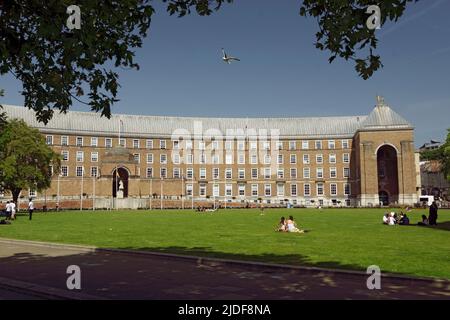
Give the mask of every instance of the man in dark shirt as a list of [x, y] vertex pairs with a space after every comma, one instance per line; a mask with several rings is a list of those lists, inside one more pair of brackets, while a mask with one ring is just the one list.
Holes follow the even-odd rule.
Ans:
[[428, 216], [429, 224], [432, 225], [437, 225], [438, 211], [438, 207], [435, 201], [433, 201], [433, 202], [429, 209], [429, 218]]

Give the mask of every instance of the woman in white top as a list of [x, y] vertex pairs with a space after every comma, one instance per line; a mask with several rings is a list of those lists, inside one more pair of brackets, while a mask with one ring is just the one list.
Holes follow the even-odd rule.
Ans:
[[287, 225], [287, 230], [288, 232], [303, 233], [304, 231], [297, 228], [296, 223], [295, 224], [293, 216], [289, 216], [289, 218], [286, 223]]
[[16, 208], [16, 206], [14, 202], [12, 200], [10, 203], [11, 213], [11, 217], [14, 221], [15, 220]]

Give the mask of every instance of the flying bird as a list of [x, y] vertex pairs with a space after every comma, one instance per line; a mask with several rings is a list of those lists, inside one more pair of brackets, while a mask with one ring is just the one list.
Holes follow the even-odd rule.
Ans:
[[235, 57], [229, 56], [228, 56], [224, 50], [224, 48], [222, 48], [222, 51], [223, 55], [222, 60], [226, 63], [231, 64], [232, 61], [239, 61], [241, 60]]

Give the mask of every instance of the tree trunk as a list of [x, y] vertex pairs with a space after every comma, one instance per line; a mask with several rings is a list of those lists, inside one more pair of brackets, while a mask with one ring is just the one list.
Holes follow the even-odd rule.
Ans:
[[15, 189], [13, 190], [12, 191], [13, 201], [16, 205], [16, 211], [19, 211], [18, 202], [18, 198], [20, 194], [21, 190], [22, 189]]

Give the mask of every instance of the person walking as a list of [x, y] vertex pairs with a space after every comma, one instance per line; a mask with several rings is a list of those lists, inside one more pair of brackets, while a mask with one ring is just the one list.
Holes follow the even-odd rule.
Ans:
[[10, 201], [7, 201], [6, 204], [6, 209], [5, 207], [6, 213], [6, 220], [11, 220], [11, 206]]
[[10, 204], [11, 212], [11, 219], [13, 220], [17, 219], [15, 218], [16, 212], [16, 205], [13, 200], [12, 202], [11, 200]]
[[28, 208], [29, 214], [29, 220], [32, 220], [32, 216], [34, 209], [34, 205], [31, 197], [29, 200]]

